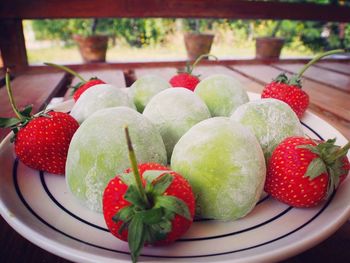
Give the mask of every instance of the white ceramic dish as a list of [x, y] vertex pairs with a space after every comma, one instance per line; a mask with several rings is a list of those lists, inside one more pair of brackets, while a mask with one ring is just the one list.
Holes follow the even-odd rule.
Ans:
[[[263, 198], [253, 211], [246, 217], [234, 222], [200, 221], [195, 223], [187, 234], [173, 245], [165, 247], [150, 247], [144, 248], [139, 262], [252, 262], [277, 261], [297, 254], [317, 244], [335, 232], [350, 216], [350, 178], [346, 178], [342, 186], [330, 200], [313, 209], [298, 209], [289, 207], [268, 197]], [[107, 230], [102, 215], [90, 211], [81, 206], [69, 192], [66, 187], [64, 177], [39, 172], [31, 169], [16, 160], [9, 136], [0, 144], [0, 211], [5, 220], [20, 234], [35, 244], [57, 255], [75, 262], [126, 262], [130, 261], [127, 244], [114, 238]], [[321, 119], [307, 111], [302, 121], [306, 134], [313, 138], [322, 139], [337, 137], [337, 144], [344, 145], [347, 141], [338, 131]], [[69, 102], [60, 106], [60, 111], [70, 107], [73, 103]], [[250, 94], [252, 99], [256, 98], [254, 94]]]

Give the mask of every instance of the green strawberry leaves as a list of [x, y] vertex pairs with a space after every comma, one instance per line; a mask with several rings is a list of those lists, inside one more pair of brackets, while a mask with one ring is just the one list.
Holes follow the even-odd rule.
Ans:
[[350, 147], [350, 143], [348, 143], [342, 148], [336, 145], [335, 146], [336, 139], [329, 139], [325, 142], [317, 143], [317, 145], [301, 145], [296, 147], [306, 149], [312, 152], [319, 157], [313, 159], [309, 165], [305, 174], [305, 177], [309, 177], [311, 180], [319, 176], [324, 173], [328, 173], [329, 177], [327, 189], [327, 199], [338, 186], [340, 181], [340, 176], [346, 172], [343, 169], [343, 162], [342, 160], [346, 155]]
[[3, 128], [9, 128], [17, 125], [20, 121], [18, 118], [0, 118], [0, 127]]
[[289, 78], [287, 77], [286, 73], [282, 73], [278, 75], [273, 81], [279, 83], [288, 84], [286, 85], [296, 86], [300, 88], [302, 86], [300, 77], [294, 75]]
[[167, 210], [174, 213], [182, 216], [189, 220], [191, 220], [191, 216], [188, 207], [185, 203], [185, 202], [178, 198], [174, 196], [157, 196], [155, 199], [155, 206], [158, 207], [162, 207]]
[[327, 168], [326, 165], [321, 158], [316, 158], [312, 160], [307, 169], [307, 171], [304, 176], [309, 178], [311, 180], [317, 177], [323, 173], [327, 172]]
[[141, 216], [140, 217], [137, 213], [132, 219], [129, 226], [128, 231], [128, 238], [129, 248], [131, 252], [132, 262], [136, 262], [139, 255], [144, 245], [145, 241], [145, 233], [144, 235], [145, 230], [145, 226]]

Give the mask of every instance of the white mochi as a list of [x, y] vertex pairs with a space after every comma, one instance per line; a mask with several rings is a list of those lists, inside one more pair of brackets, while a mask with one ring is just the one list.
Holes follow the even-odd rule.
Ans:
[[134, 82], [130, 88], [129, 93], [138, 111], [142, 113], [145, 107], [152, 97], [158, 93], [166, 89], [171, 87], [171, 86], [167, 81], [160, 77], [153, 75], [146, 75], [139, 78]]
[[185, 88], [170, 88], [172, 89], [167, 89], [159, 93], [152, 98], [145, 108], [143, 113], [156, 127], [159, 131], [163, 139], [167, 152], [168, 159], [170, 159], [174, 146], [182, 136], [186, 132], [194, 125], [203, 120], [211, 117], [208, 109], [204, 102], [195, 94], [191, 91]]
[[259, 99], [261, 100], [252, 101], [238, 107], [231, 117], [231, 119], [239, 122], [248, 128], [254, 133], [262, 147], [266, 160], [267, 161], [278, 144], [286, 138], [292, 136], [302, 136], [304, 135], [301, 124], [297, 116], [288, 104], [276, 99]]
[[241, 105], [249, 101], [248, 95], [240, 81], [236, 79], [231, 76], [219, 74], [215, 74], [208, 77], [204, 79], [196, 86], [195, 93], [205, 102], [209, 109], [212, 116], [222, 116], [229, 117], [236, 108]]
[[128, 126], [138, 163], [153, 162], [159, 163], [165, 165], [167, 162], [165, 146], [159, 133], [153, 124], [145, 117], [135, 110], [125, 107], [117, 107], [103, 109], [98, 111], [91, 116], [78, 128], [71, 141], [68, 153], [66, 165], [66, 181], [69, 189], [82, 203], [82, 204], [95, 211], [101, 211], [102, 205], [102, 194], [108, 182], [118, 174], [131, 166], [129, 160], [126, 140], [124, 130], [125, 125]]
[[240, 124], [231, 120], [227, 117], [215, 117], [201, 122], [192, 127], [179, 141], [175, 146], [171, 160], [171, 168], [182, 175], [188, 180], [192, 187], [196, 197], [196, 214], [201, 217], [223, 220], [234, 220], [243, 217], [252, 210], [258, 201], [263, 189], [266, 173], [265, 161], [261, 147], [255, 136], [251, 131]]
[[80, 124], [84, 121], [91, 115], [95, 112], [101, 109], [120, 106], [124, 106], [129, 107], [135, 109], [135, 107], [128, 96], [128, 94], [121, 89], [116, 87], [109, 84], [98, 84], [86, 90], [80, 97], [74, 105], [71, 111], [70, 115], [76, 119]]

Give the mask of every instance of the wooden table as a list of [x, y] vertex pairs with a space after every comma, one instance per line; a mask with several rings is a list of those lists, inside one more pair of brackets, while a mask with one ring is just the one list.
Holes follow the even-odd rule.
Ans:
[[[304, 80], [304, 89], [310, 96], [310, 110], [333, 125], [346, 137], [350, 140], [350, 60], [334, 61], [329, 60], [318, 63], [306, 72]], [[54, 97], [63, 97], [68, 98], [70, 93], [67, 89], [68, 85], [75, 84], [78, 80], [64, 73], [44, 67], [34, 67], [22, 72], [13, 78], [12, 84], [15, 98], [20, 107], [33, 102], [35, 112], [41, 109]], [[202, 78], [217, 73], [230, 75], [240, 80], [248, 91], [260, 93], [264, 85], [278, 75], [282, 70], [289, 74], [297, 72], [305, 61], [299, 60], [274, 62], [263, 63], [247, 61], [206, 62], [195, 70], [195, 74], [200, 74]], [[161, 76], [168, 80], [179, 68], [184, 66], [184, 62], [170, 62], [172, 63], [118, 64], [102, 64], [90, 66], [72, 66], [86, 77], [97, 76], [107, 82], [120, 87], [127, 87], [137, 78], [145, 74], [153, 73]], [[1, 218], [0, 223], [0, 262], [68, 262], [68, 261], [51, 254], [32, 244], [19, 235]], [[283, 262], [305, 262], [317, 260], [323, 262], [349, 262], [350, 256], [350, 222], [348, 221], [335, 233], [325, 241], [313, 248]], [[0, 117], [11, 116], [11, 111], [6, 94], [6, 90], [2, 87], [0, 91]], [[0, 140], [9, 131], [2, 129], [0, 133]], [[3, 85], [3, 75], [0, 75], [0, 85]]]

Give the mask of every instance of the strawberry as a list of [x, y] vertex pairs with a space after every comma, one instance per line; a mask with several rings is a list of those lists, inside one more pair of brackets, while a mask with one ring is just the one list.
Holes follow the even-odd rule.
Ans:
[[261, 94], [261, 98], [273, 98], [281, 100], [288, 104], [300, 119], [308, 107], [309, 103], [309, 97], [307, 93], [301, 89], [301, 85], [300, 81], [297, 83], [292, 84], [288, 79], [288, 78], [283, 72], [273, 81], [265, 86]]
[[193, 71], [196, 66], [204, 57], [208, 57], [211, 56], [217, 59], [215, 56], [209, 54], [206, 54], [199, 56], [193, 64], [192, 66], [188, 63], [187, 63], [185, 72], [178, 72], [178, 74], [172, 77], [169, 81], [172, 87], [183, 87], [188, 89], [192, 91], [196, 88], [197, 85], [200, 81], [199, 77], [192, 74]]
[[18, 110], [13, 99], [10, 83], [9, 71], [6, 74], [6, 86], [10, 99], [11, 105], [17, 117], [15, 118], [0, 118], [0, 127], [7, 128], [11, 128], [15, 135], [11, 140], [14, 144], [15, 152], [18, 158], [26, 165], [31, 168], [44, 171], [55, 174], [64, 174], [65, 170], [65, 164], [69, 145], [73, 135], [79, 126], [78, 122], [68, 114], [60, 112], [41, 112], [31, 116], [32, 106], [28, 106], [22, 111]]
[[91, 87], [100, 84], [105, 84], [105, 82], [97, 78], [92, 78], [88, 81], [84, 82], [80, 82], [76, 85], [73, 88], [73, 97], [74, 101], [77, 101], [82, 94], [84, 92]]
[[128, 241], [133, 262], [136, 262], [138, 256], [144, 244], [151, 245], [163, 245], [168, 244], [174, 241], [184, 234], [189, 228], [193, 221], [195, 206], [195, 200], [191, 187], [187, 181], [180, 175], [159, 164], [153, 163], [148, 163], [137, 165], [136, 159], [127, 128], [126, 133], [132, 169], [127, 169], [124, 174], [118, 175], [108, 183], [103, 195], [103, 212], [106, 224], [112, 234], [124, 241]]
[[54, 67], [65, 71], [80, 79], [81, 81], [71, 88], [74, 90], [72, 92], [74, 101], [76, 102], [78, 100], [82, 93], [83, 93], [88, 89], [93, 86], [100, 84], [106, 84], [105, 82], [101, 80], [96, 77], [93, 77], [88, 80], [85, 80], [81, 75], [69, 68], [61, 65], [59, 65], [52, 63], [43, 63], [46, 65]]
[[335, 139], [322, 142], [302, 137], [289, 137], [280, 143], [274, 151], [268, 163], [267, 175], [265, 185], [265, 191], [278, 200], [294, 207], [310, 207], [318, 205], [320, 202], [328, 198], [349, 173], [350, 167], [349, 161], [346, 155], [350, 146], [349, 142], [342, 148], [335, 145]]
[[293, 110], [300, 119], [308, 107], [309, 103], [309, 97], [307, 93], [302, 90], [301, 78], [304, 72], [312, 65], [318, 61], [322, 58], [326, 56], [338, 53], [342, 53], [345, 51], [340, 49], [341, 50], [334, 50], [326, 52], [317, 56], [304, 66], [298, 74], [293, 76], [289, 80], [285, 73], [281, 74], [275, 79], [270, 83], [267, 84], [262, 91], [261, 98], [273, 98], [281, 100], [288, 104]]

